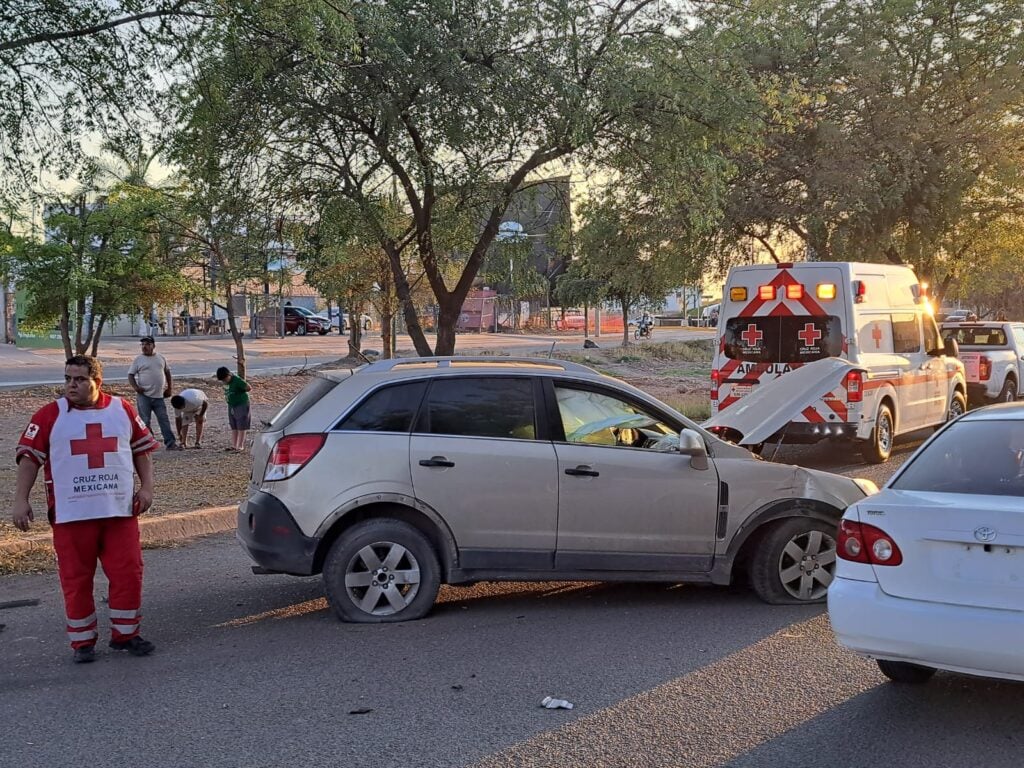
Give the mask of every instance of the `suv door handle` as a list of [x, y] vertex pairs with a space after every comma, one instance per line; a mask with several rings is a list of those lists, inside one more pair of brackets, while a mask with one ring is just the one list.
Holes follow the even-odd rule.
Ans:
[[599, 477], [599, 472], [586, 465], [581, 465], [575, 468], [569, 468], [565, 469], [565, 474], [573, 476]]
[[440, 456], [435, 456], [429, 459], [423, 459], [419, 461], [419, 466], [430, 467], [440, 467], [451, 468], [455, 466], [454, 462], [446, 459], [446, 457]]

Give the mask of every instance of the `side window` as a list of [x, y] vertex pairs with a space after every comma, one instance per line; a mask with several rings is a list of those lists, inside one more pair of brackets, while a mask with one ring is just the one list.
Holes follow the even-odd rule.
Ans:
[[892, 314], [893, 349], [894, 353], [899, 354], [917, 353], [921, 351], [921, 341], [917, 314]]
[[339, 430], [360, 431], [399, 432], [408, 433], [411, 429], [412, 423], [418, 411], [426, 386], [426, 382], [413, 382], [384, 388], [372, 393], [334, 428]]
[[532, 379], [504, 377], [484, 378], [455, 377], [435, 379], [430, 388], [425, 409], [425, 417], [420, 423], [425, 431], [431, 434], [497, 438], [535, 439], [537, 430], [533, 383]]
[[1013, 334], [1015, 338], [1017, 347], [1019, 352], [1024, 351], [1024, 328], [1016, 326], [1014, 326], [1012, 330]]
[[889, 315], [873, 314], [862, 317], [857, 332], [858, 347], [862, 353], [891, 353], [893, 349], [893, 329]]
[[924, 317], [923, 323], [925, 342], [925, 352], [930, 352], [943, 349], [944, 344], [940, 337], [938, 329], [934, 321], [931, 317]]
[[629, 403], [618, 398], [602, 393], [556, 385], [555, 389], [559, 411], [567, 442], [597, 445], [640, 448], [663, 451], [670, 451], [678, 448], [679, 432]]

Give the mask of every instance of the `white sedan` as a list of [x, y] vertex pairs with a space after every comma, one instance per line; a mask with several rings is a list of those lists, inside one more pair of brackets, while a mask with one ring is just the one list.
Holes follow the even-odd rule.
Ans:
[[996, 678], [1024, 680], [1024, 441], [1024, 404], [1001, 404], [968, 413], [937, 433], [897, 472], [881, 492], [850, 505], [842, 518], [837, 545], [838, 565], [828, 593], [828, 608], [833, 629], [841, 645], [877, 660], [880, 671], [896, 682], [922, 683], [939, 669]]

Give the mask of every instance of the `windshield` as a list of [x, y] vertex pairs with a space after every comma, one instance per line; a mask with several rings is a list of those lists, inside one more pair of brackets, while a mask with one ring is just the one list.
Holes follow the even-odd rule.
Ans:
[[892, 483], [892, 489], [949, 493], [993, 495], [1024, 496], [1024, 420], [990, 421], [958, 421], [937, 436]]
[[840, 319], [835, 316], [807, 316], [768, 316], [731, 318], [726, 324], [723, 336], [725, 354], [728, 358], [747, 362], [782, 363], [803, 363], [842, 354], [842, 331]]

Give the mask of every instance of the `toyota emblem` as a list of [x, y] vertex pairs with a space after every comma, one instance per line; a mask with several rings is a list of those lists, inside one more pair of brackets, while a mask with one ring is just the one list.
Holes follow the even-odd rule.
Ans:
[[974, 529], [974, 535], [977, 540], [981, 542], [992, 542], [997, 537], [997, 531], [993, 528], [986, 526], [982, 526]]

